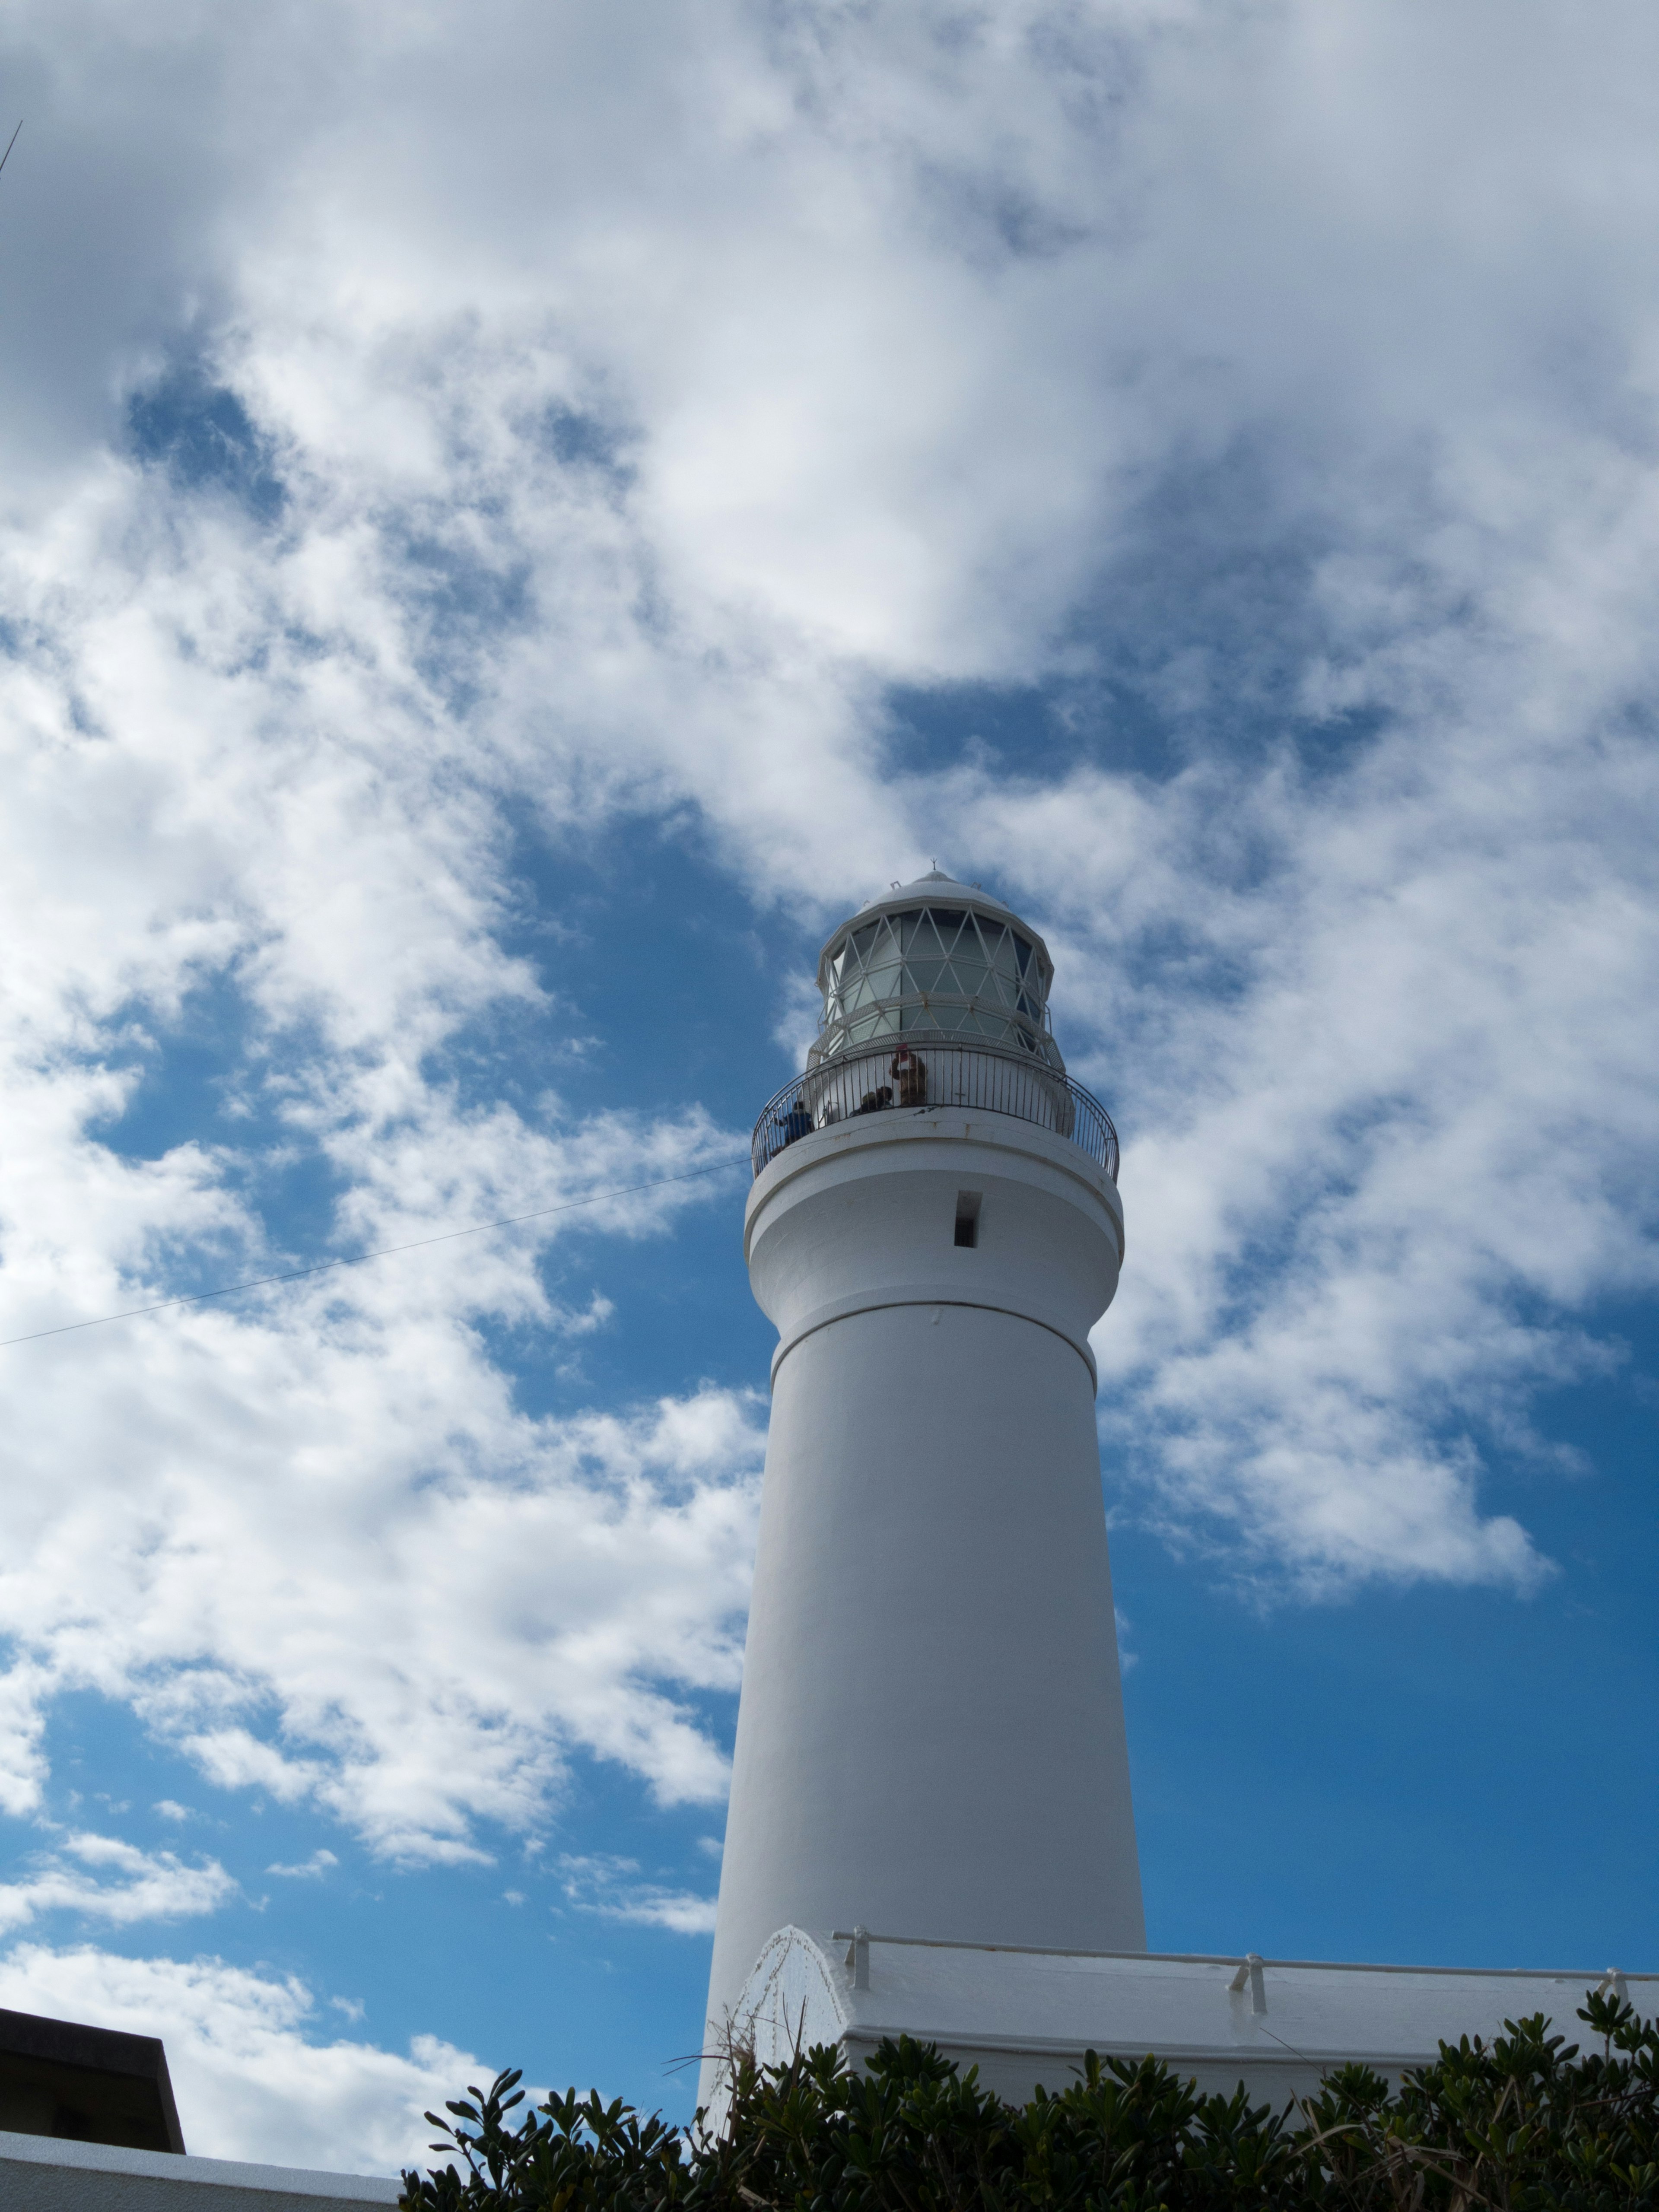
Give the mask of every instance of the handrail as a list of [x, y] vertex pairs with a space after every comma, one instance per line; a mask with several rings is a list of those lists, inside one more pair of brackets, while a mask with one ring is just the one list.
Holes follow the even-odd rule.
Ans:
[[957, 1108], [1008, 1115], [1050, 1130], [1074, 1143], [1116, 1181], [1120, 1146], [1110, 1116], [1095, 1097], [1061, 1070], [985, 1041], [963, 1043], [910, 1032], [818, 1064], [781, 1088], [763, 1108], [754, 1128], [750, 1156], [757, 1177], [780, 1152], [803, 1136], [846, 1120], [879, 1111]]

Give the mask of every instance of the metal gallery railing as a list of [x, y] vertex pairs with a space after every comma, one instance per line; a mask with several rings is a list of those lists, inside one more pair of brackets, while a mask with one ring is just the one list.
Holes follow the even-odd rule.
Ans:
[[1020, 1054], [981, 1042], [967, 1045], [928, 1038], [896, 1040], [890, 1036], [881, 1045], [822, 1062], [779, 1091], [757, 1118], [752, 1141], [753, 1169], [757, 1177], [776, 1155], [803, 1136], [847, 1120], [873, 1113], [946, 1108], [1009, 1115], [1067, 1138], [1117, 1180], [1119, 1143], [1111, 1118], [1092, 1094], [1062, 1072]]

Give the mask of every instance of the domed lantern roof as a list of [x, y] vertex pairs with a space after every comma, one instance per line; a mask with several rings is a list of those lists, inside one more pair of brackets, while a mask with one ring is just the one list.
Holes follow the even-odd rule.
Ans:
[[818, 981], [823, 1000], [821, 1034], [809, 1057], [812, 1066], [895, 1039], [931, 1037], [962, 1043], [980, 1042], [1025, 1053], [1059, 1070], [1064, 1064], [1048, 1028], [1048, 997], [1053, 977], [1053, 963], [1042, 937], [997, 898], [937, 869], [872, 900], [831, 934], [819, 956]]

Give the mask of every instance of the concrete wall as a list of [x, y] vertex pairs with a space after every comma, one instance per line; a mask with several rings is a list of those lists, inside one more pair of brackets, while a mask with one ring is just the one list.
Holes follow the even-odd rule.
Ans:
[[[1114, 1295], [1121, 1250], [1121, 1213], [1110, 1181], [1068, 1141], [1006, 1117], [925, 1110], [875, 1115], [805, 1137], [769, 1166], [751, 1193], [745, 1237], [753, 1289], [781, 1335], [710, 1995], [710, 2039], [735, 2005], [762, 1947], [780, 1926], [898, 1925], [921, 1934], [1096, 1948], [1144, 1944], [1087, 1332]], [[958, 1193], [980, 1194], [976, 1248], [954, 1245]]]
[[0, 2212], [358, 2212], [365, 2205], [396, 2205], [401, 2192], [401, 2182], [389, 2178], [351, 2176], [69, 2142], [33, 2135], [0, 2132]]
[[[1203, 2090], [1231, 2095], [1242, 2081], [1252, 2097], [1280, 2110], [1292, 2095], [1307, 2096], [1337, 2064], [1358, 2060], [1396, 2082], [1404, 2069], [1434, 2058], [1441, 2039], [1502, 2034], [1505, 2021], [1542, 2012], [1575, 2044], [1591, 2040], [1577, 2014], [1588, 1990], [1616, 1979], [1593, 1970], [1481, 1971], [1130, 1953], [1113, 1956], [934, 1944], [876, 1933], [858, 1949], [830, 1932], [781, 1929], [763, 1949], [738, 2008], [744, 2038], [763, 2063], [785, 2063], [796, 2047], [836, 2043], [859, 2065], [883, 2039], [905, 2033], [933, 2045], [1010, 2102], [1026, 2102], [1039, 2085], [1061, 2090], [1080, 2074], [1086, 2050], [1134, 2062], [1152, 2051]], [[1646, 2016], [1659, 2009], [1659, 1976], [1625, 1974], [1614, 1984]], [[718, 2082], [710, 2100], [717, 2117], [722, 2103]]]

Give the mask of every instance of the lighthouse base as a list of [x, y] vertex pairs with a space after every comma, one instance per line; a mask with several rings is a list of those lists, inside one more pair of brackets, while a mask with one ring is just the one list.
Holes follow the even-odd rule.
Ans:
[[[1152, 2051], [1205, 2092], [1246, 2092], [1276, 2108], [1317, 2089], [1322, 2076], [1345, 2063], [1362, 2063], [1396, 2083], [1404, 2069], [1432, 2061], [1443, 2039], [1502, 2034], [1504, 2021], [1542, 2011], [1574, 2040], [1586, 1990], [1615, 1984], [1644, 2014], [1659, 2008], [1659, 1975], [1398, 1967], [1212, 1956], [1049, 1951], [933, 1942], [854, 1931], [810, 1933], [790, 1927], [765, 1945], [731, 2022], [732, 2045], [772, 2065], [817, 2044], [837, 2046], [859, 2066], [882, 2041], [905, 2034], [931, 2045], [1008, 2103], [1025, 2103], [1039, 2085], [1059, 2092], [1081, 2073], [1085, 2051], [1136, 2062]], [[725, 2066], [708, 2073], [710, 2126], [718, 2126], [726, 2102]]]

